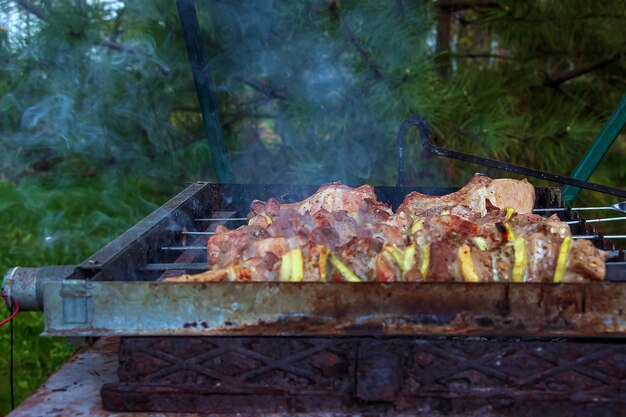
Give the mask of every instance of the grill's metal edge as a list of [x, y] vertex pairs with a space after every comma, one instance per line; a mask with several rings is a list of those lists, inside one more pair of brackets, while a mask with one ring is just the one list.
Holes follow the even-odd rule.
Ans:
[[626, 337], [626, 285], [609, 283], [569, 284], [536, 284], [396, 283], [392, 284], [370, 283], [355, 284], [345, 283], [322, 284], [318, 283], [291, 284], [287, 283], [165, 283], [143, 282], [98, 282], [79, 280], [44, 283], [45, 335], [64, 336], [150, 335], [171, 336], [188, 335], [209, 336], [255, 335], [259, 336], [322, 335], [332, 336], [349, 335], [505, 336]]
[[125, 267], [129, 259], [134, 258], [144, 260], [148, 257], [146, 252], [158, 250], [159, 245], [154, 243], [166, 238], [168, 234], [178, 235], [182, 227], [193, 222], [194, 217], [202, 210], [212, 209], [211, 205], [201, 201], [203, 198], [207, 198], [207, 189], [211, 188], [211, 184], [206, 182], [195, 182], [115, 239], [80, 264], [74, 276], [77, 278], [90, 277], [102, 271], [109, 269], [117, 269], [112, 266], [115, 261], [121, 258], [120, 267]]

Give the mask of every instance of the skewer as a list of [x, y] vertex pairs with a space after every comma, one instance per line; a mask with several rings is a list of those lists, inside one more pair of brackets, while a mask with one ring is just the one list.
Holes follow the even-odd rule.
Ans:
[[[577, 239], [597, 239], [601, 236], [597, 235], [573, 235], [572, 238]], [[190, 235], [213, 235], [217, 233], [215, 232], [182, 232], [183, 234]], [[604, 235], [603, 237], [606, 239], [626, 239], [626, 235]], [[186, 248], [190, 248], [188, 247], [183, 247]]]
[[592, 207], [576, 208], [571, 209], [573, 210], [583, 211], [586, 210], [613, 210], [621, 212], [626, 213], [626, 201], [622, 201], [614, 204], [612, 206], [604, 207]]
[[196, 221], [203, 222], [222, 221], [244, 221], [248, 219], [244, 217], [239, 217], [227, 218], [223, 217], [225, 218], [199, 218], [194, 220]]
[[[572, 235], [573, 240], [574, 239], [599, 239], [601, 235]], [[626, 235], [603, 235], [602, 237], [605, 239], [626, 239]]]
[[626, 255], [626, 250], [615, 249], [617, 250], [612, 250], [606, 251], [609, 255], [609, 260], [614, 259], [619, 259], [623, 252], [625, 257]]
[[169, 247], [163, 247], [161, 248], [162, 250], [175, 251], [198, 250], [207, 250], [207, 246], [173, 246]]
[[[621, 212], [626, 214], [626, 201], [616, 203], [612, 206], [600, 207], [583, 207], [571, 208], [572, 211], [578, 211], [601, 210], [612, 210]], [[534, 209], [533, 212], [550, 212], [565, 211], [569, 208], [543, 208], [541, 209]]]
[[[613, 217], [611, 218], [602, 218], [585, 220], [586, 223], [593, 223], [604, 222], [615, 221], [626, 220], [626, 217]], [[576, 221], [568, 221], [565, 223], [570, 224], [576, 224], [580, 222], [582, 220], [578, 220]]]
[[176, 270], [188, 270], [203, 271], [208, 269], [208, 266], [206, 262], [201, 263], [151, 263], [147, 264], [143, 267], [141, 269], [145, 271], [153, 271]]

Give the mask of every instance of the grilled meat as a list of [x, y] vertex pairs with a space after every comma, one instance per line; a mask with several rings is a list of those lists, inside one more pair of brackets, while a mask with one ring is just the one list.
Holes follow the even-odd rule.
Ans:
[[[317, 193], [300, 203], [282, 204], [275, 200], [253, 202], [248, 225], [232, 230], [220, 227], [208, 243], [208, 272], [167, 279], [171, 281], [379, 281], [385, 282], [410, 281], [520, 282], [580, 282], [588, 279], [601, 280], [605, 273], [605, 254], [587, 241], [572, 240], [569, 227], [555, 216], [546, 218], [530, 213], [534, 204], [534, 189], [526, 181], [496, 180], [476, 175], [467, 186], [455, 193], [440, 197], [425, 196], [415, 193], [408, 195], [395, 215], [387, 205], [376, 200], [372, 187], [364, 186], [354, 189], [338, 184], [322, 186]], [[519, 208], [521, 213], [510, 206], [500, 209], [495, 204], [510, 203]], [[531, 202], [519, 201], [519, 195], [525, 195]]]
[[341, 211], [354, 212], [358, 211], [360, 206], [363, 201], [368, 199], [376, 201], [376, 196], [374, 189], [371, 185], [364, 185], [356, 188], [352, 188], [338, 183], [330, 183], [320, 187], [317, 192], [308, 198], [300, 202], [280, 205], [276, 200], [271, 199], [266, 203], [256, 200], [252, 203], [251, 207], [253, 214], [275, 214], [278, 209], [292, 209], [302, 215], [309, 213], [313, 214], [323, 209], [329, 212]]
[[[555, 216], [547, 218], [532, 214], [516, 214], [510, 210], [493, 210], [483, 217], [457, 207], [450, 210], [431, 210], [417, 217], [416, 224], [423, 225], [412, 232], [411, 240], [420, 245], [431, 245], [431, 268], [427, 279], [436, 281], [453, 279], [459, 281], [473, 280], [502, 282], [517, 281], [523, 282], [580, 281], [586, 278], [600, 280], [604, 278], [606, 253], [596, 248], [588, 241], [572, 239], [569, 227]], [[563, 258], [564, 266], [562, 271], [557, 270], [558, 258]]]
[[448, 206], [464, 206], [484, 216], [487, 212], [487, 200], [494, 206], [502, 208], [509, 206], [519, 213], [531, 213], [534, 206], [535, 198], [534, 187], [525, 179], [520, 181], [511, 179], [492, 179], [482, 175], [476, 174], [465, 186], [456, 192], [442, 196], [431, 196], [413, 192], [407, 195], [397, 212], [405, 211], [416, 214], [421, 213], [433, 208]]

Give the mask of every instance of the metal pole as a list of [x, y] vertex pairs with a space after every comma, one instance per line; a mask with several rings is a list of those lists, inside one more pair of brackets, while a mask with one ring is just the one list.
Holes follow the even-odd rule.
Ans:
[[217, 106], [212, 93], [212, 81], [200, 39], [200, 28], [193, 0], [177, 0], [177, 6], [182, 27], [186, 46], [197, 92], [200, 107], [218, 182], [223, 183], [234, 183], [231, 164], [227, 154], [223, 130]]
[[[461, 160], [461, 161], [468, 162], [487, 167], [493, 167], [499, 169], [534, 177], [546, 180], [588, 189], [595, 191], [626, 198], [626, 189], [622, 189], [589, 182], [574, 178], [563, 176], [499, 161], [448, 149], [434, 145], [430, 139], [430, 129], [425, 119], [420, 116], [411, 116], [404, 121], [400, 127], [397, 134], [397, 146], [400, 147], [405, 141], [405, 137], [409, 128], [415, 125], [419, 130], [423, 153]], [[402, 163], [399, 167], [398, 179], [402, 179]]]
[[[626, 96], [624, 96], [596, 138], [571, 175], [571, 178], [583, 180], [587, 181], [597, 166], [626, 124]], [[566, 205], [570, 205], [580, 192], [580, 188], [573, 186], [565, 185], [562, 189], [562, 197]]]

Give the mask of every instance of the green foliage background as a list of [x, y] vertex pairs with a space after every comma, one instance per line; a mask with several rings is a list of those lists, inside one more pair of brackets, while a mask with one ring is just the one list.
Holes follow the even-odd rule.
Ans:
[[[563, 174], [569, 174], [626, 91], [626, 9], [622, 0], [596, 2], [573, 0], [563, 2], [496, 0], [398, 0], [386, 2], [345, 0], [267, 1], [259, 2], [214, 0], [197, 2], [202, 34], [236, 182], [319, 183], [335, 179], [351, 184], [394, 184], [397, 166], [394, 148], [396, 130], [403, 119], [415, 113], [428, 117], [439, 145]], [[99, 0], [0, 0], [0, 237], [0, 272], [12, 267], [78, 263], [183, 188], [185, 180], [215, 180], [175, 3], [161, 0], [113, 1]], [[16, 319], [16, 375], [18, 403], [72, 352], [62, 340], [37, 337], [43, 327], [40, 313], [26, 313]], [[479, 167], [448, 161], [422, 161], [415, 135], [411, 136], [406, 154], [409, 183], [426, 185], [463, 184]], [[594, 175], [593, 181], [624, 187], [626, 178], [626, 142], [622, 134]], [[0, 329], [0, 413], [8, 412], [8, 328]], [[577, 204], [605, 204], [617, 201], [610, 197], [583, 192]], [[487, 171], [493, 177], [507, 173]]]

